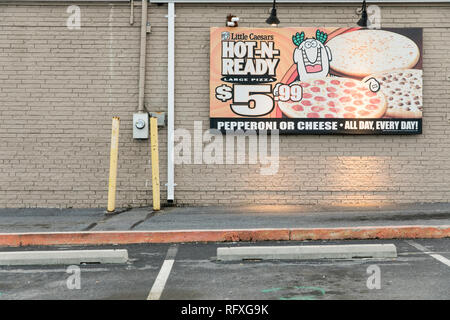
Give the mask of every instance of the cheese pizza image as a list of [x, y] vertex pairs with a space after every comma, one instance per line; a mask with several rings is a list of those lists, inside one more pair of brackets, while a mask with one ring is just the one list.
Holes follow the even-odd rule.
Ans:
[[383, 30], [370, 30], [364, 29], [341, 34], [329, 40], [327, 45], [334, 53], [334, 58], [330, 68], [337, 74], [348, 77], [357, 78], [361, 79], [370, 75], [398, 69], [409, 69], [414, 67], [417, 63], [420, 57], [420, 51], [416, 43], [408, 37], [394, 32]]

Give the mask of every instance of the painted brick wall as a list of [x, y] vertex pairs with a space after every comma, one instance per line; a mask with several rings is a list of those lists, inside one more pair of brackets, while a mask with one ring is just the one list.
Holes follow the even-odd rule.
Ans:
[[[0, 207], [106, 207], [111, 117], [121, 117], [120, 147], [117, 201], [118, 206], [139, 206], [151, 204], [151, 167], [148, 141], [133, 141], [131, 125], [132, 115], [137, 106], [140, 18], [140, 8], [135, 9], [135, 25], [129, 26], [129, 5], [81, 4], [81, 30], [70, 30], [66, 28], [67, 5], [55, 4], [14, 5], [2, 3], [0, 7]], [[175, 166], [175, 198], [179, 205], [230, 205], [246, 203], [271, 204], [367, 204], [391, 202], [450, 202], [450, 111], [448, 107], [450, 99], [450, 61], [448, 36], [450, 29], [450, 4], [425, 5], [382, 5], [382, 26], [387, 27], [424, 27], [424, 106], [423, 135], [414, 136], [282, 136], [280, 143], [280, 168], [275, 176], [260, 176], [260, 165], [230, 165], [184, 164]], [[270, 8], [266, 5], [187, 5], [176, 5], [176, 128], [185, 128], [193, 133], [194, 121], [202, 121], [204, 131], [209, 125], [209, 27], [223, 25], [227, 13], [241, 17], [241, 27], [264, 27]], [[151, 111], [167, 111], [167, 6], [151, 5], [148, 11], [153, 33], [149, 36], [147, 61], [146, 106]], [[279, 5], [278, 13], [283, 26], [353, 26], [356, 20], [355, 6], [341, 5], [298, 5]], [[162, 199], [166, 197], [164, 185], [167, 181], [166, 129], [160, 129], [160, 144]]]

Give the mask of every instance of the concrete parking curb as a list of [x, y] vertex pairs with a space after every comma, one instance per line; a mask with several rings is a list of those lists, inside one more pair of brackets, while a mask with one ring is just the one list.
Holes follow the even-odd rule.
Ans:
[[235, 247], [223, 247], [217, 248], [217, 259], [223, 261], [248, 260], [254, 259], [279, 260], [299, 260], [322, 259], [344, 259], [367, 258], [397, 258], [397, 251], [394, 244], [357, 244], [355, 245], [318, 245], [296, 246], [269, 246]]
[[159, 231], [101, 231], [37, 233], [0, 233], [0, 246], [10, 246], [53, 245], [90, 245], [113, 244], [154, 243], [210, 242], [264, 241], [338, 240], [357, 239], [406, 239], [429, 238], [445, 238], [450, 237], [450, 225], [426, 226], [384, 226], [362, 227], [320, 228], [258, 229], [214, 230], [181, 230]]
[[117, 263], [122, 264], [128, 261], [128, 250], [118, 249], [120, 250], [69, 250], [47, 251], [30, 251], [8, 252], [0, 252], [0, 265], [3, 266], [30, 265], [66, 265], [86, 263], [116, 264]]

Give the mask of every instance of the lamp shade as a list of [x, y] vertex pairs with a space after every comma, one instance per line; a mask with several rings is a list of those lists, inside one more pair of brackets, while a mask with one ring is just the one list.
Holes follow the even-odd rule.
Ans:
[[277, 10], [274, 8], [273, 8], [269, 17], [266, 21], [266, 23], [272, 25], [276, 25], [280, 24], [280, 20], [277, 17]]
[[357, 25], [363, 27], [367, 27], [368, 23], [368, 16], [366, 6], [366, 1], [363, 1], [363, 3], [361, 13], [361, 17], [357, 23]]

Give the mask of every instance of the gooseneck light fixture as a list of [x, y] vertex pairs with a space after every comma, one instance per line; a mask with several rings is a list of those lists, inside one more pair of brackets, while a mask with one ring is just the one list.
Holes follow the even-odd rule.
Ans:
[[270, 16], [269, 17], [266, 21], [266, 23], [270, 25], [276, 27], [279, 23], [280, 25], [280, 21], [277, 17], [276, 0], [274, 0], [273, 3], [273, 5]]
[[359, 21], [358, 20], [357, 25], [363, 27], [367, 27], [368, 23], [368, 17], [366, 5], [366, 1], [364, 0], [362, 6], [361, 13], [361, 17]]

